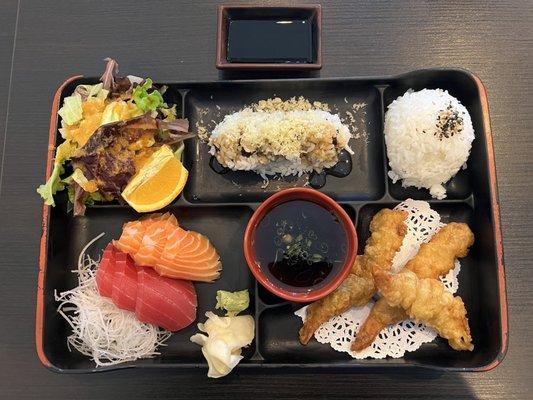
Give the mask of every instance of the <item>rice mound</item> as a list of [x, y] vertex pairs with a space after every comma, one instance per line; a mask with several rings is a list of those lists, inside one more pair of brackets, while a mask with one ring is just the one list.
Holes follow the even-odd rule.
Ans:
[[418, 92], [408, 91], [390, 104], [385, 115], [384, 132], [389, 162], [391, 169], [388, 174], [394, 183], [401, 179], [403, 187], [412, 186], [429, 189], [431, 196], [438, 199], [446, 198], [446, 191], [443, 185], [455, 175], [461, 167], [466, 168], [466, 162], [470, 153], [472, 142], [475, 136], [470, 115], [465, 107], [455, 98], [446, 91], [439, 89], [424, 89]]
[[261, 102], [226, 116], [211, 133], [209, 139], [210, 153], [216, 157], [220, 164], [233, 170], [252, 170], [266, 179], [266, 175], [299, 175], [314, 171], [320, 172], [325, 168], [333, 167], [338, 161], [338, 154], [343, 149], [352, 153], [348, 143], [351, 137], [348, 127], [341, 122], [340, 117], [325, 110], [325, 106], [318, 103], [311, 104], [305, 99], [293, 99], [284, 102], [277, 98]]

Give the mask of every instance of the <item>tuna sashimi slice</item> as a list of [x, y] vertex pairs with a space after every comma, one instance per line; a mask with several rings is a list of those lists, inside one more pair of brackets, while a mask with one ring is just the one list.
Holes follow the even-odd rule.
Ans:
[[104, 251], [96, 273], [96, 282], [100, 295], [106, 297], [111, 297], [112, 292], [113, 288], [114, 272], [115, 268], [115, 258], [116, 250], [112, 243], [109, 243]]
[[134, 311], [136, 303], [138, 287], [137, 268], [129, 255], [122, 252], [117, 252], [115, 256], [116, 260], [116, 270], [114, 276], [111, 298], [116, 306], [124, 310]]
[[179, 330], [184, 328], [191, 324], [196, 318], [197, 299], [195, 290], [193, 285], [190, 281], [186, 281], [166, 278], [160, 276], [150, 268], [140, 267], [138, 271], [138, 287], [137, 300], [135, 312], [137, 317], [140, 321], [154, 324], [168, 330], [173, 331]]

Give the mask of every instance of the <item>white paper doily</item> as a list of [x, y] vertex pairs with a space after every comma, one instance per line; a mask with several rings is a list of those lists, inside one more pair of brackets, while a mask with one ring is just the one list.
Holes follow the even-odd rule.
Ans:
[[[331, 345], [332, 348], [340, 352], [345, 352], [356, 359], [373, 358], [383, 358], [387, 357], [398, 358], [402, 357], [406, 351], [413, 351], [417, 349], [424, 343], [430, 342], [436, 338], [436, 332], [422, 324], [418, 324], [411, 320], [406, 320], [391, 326], [382, 331], [371, 346], [359, 352], [350, 351], [351, 344], [357, 332], [372, 308], [374, 301], [370, 301], [366, 306], [353, 308], [323, 324], [314, 334], [318, 342]], [[440, 222], [440, 216], [436, 211], [432, 210], [427, 202], [408, 199], [400, 204], [395, 208], [407, 211], [409, 216], [406, 222], [408, 230], [401, 247], [394, 257], [391, 269], [396, 272], [402, 269], [408, 261], [416, 255], [421, 244], [428, 242], [431, 238], [444, 224]], [[447, 290], [454, 294], [458, 288], [457, 276], [460, 270], [460, 262], [456, 260], [454, 269], [441, 279]], [[294, 313], [304, 320], [306, 307], [305, 306]]]

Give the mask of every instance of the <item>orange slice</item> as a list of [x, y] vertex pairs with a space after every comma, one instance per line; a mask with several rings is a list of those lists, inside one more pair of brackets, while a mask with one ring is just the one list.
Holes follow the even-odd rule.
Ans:
[[161, 209], [171, 203], [182, 191], [186, 183], [188, 176], [188, 172], [182, 164], [176, 157], [169, 146], [163, 145], [160, 149], [153, 153], [147, 161], [130, 181], [123, 191], [122, 196], [128, 203], [132, 207], [139, 212], [150, 212]]

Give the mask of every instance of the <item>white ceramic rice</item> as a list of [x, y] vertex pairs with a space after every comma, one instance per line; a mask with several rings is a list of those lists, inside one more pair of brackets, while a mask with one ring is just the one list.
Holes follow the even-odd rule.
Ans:
[[[418, 92], [408, 91], [390, 104], [385, 115], [384, 131], [390, 168], [389, 177], [395, 182], [401, 179], [403, 187], [412, 186], [429, 189], [430, 193], [434, 198], [441, 199], [446, 198], [446, 191], [443, 185], [455, 175], [461, 167], [466, 168], [466, 163], [475, 136], [470, 115], [465, 107], [455, 98], [446, 91], [439, 89], [434, 90], [424, 89]], [[442, 130], [438, 125], [439, 117], [445, 109], [453, 110], [461, 119], [462, 128], [449, 137], [442, 137]]]

